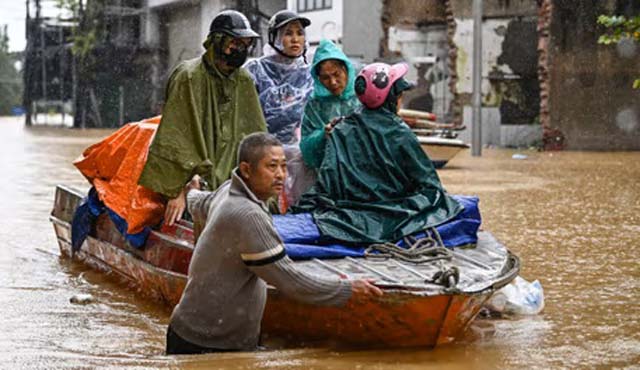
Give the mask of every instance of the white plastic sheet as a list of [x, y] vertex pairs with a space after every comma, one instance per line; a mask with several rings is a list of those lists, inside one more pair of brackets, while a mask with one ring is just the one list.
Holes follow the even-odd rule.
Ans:
[[530, 282], [518, 276], [512, 282], [496, 292], [485, 305], [490, 311], [502, 314], [511, 315], [535, 315], [540, 313], [544, 308], [544, 294], [542, 286], [538, 280]]

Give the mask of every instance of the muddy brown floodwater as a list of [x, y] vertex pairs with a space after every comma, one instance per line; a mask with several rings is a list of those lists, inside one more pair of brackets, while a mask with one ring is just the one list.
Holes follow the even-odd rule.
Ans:
[[[86, 182], [70, 163], [87, 146], [107, 135], [109, 131], [50, 128], [24, 128], [21, 118], [0, 118], [0, 317], [0, 368], [15, 369], [93, 368], [256, 369], [340, 369], [595, 368], [639, 368], [640, 358], [640, 152], [607, 153], [518, 151], [528, 156], [525, 160], [512, 159], [515, 150], [484, 150], [480, 159], [463, 152], [439, 173], [450, 193], [479, 195], [484, 229], [489, 230], [521, 258], [523, 265], [521, 275], [528, 280], [540, 279], [545, 291], [546, 309], [538, 316], [504, 320], [476, 320], [460, 341], [433, 350], [419, 349], [376, 351], [353, 351], [324, 348], [307, 348], [196, 356], [162, 356], [169, 312], [136, 295], [116, 280], [61, 258], [49, 218], [55, 185], [61, 183], [87, 189]], [[92, 294], [96, 302], [86, 305], [74, 305], [68, 301], [74, 294]]]

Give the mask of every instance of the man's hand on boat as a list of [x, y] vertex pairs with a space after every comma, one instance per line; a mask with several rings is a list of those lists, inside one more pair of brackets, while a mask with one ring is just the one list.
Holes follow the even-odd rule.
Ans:
[[187, 204], [186, 196], [189, 190], [194, 189], [200, 189], [200, 177], [196, 174], [189, 183], [187, 183], [179, 195], [175, 198], [169, 200], [167, 204], [164, 217], [166, 225], [171, 226], [175, 223], [181, 220]]
[[373, 284], [373, 280], [354, 280], [351, 282], [352, 286], [352, 300], [357, 300], [369, 298], [371, 296], [383, 296], [383, 291], [379, 288]]

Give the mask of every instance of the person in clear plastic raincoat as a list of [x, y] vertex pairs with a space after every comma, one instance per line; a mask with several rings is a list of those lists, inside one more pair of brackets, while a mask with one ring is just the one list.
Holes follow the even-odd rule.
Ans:
[[269, 22], [268, 43], [265, 47], [264, 56], [246, 63], [244, 67], [251, 75], [255, 83], [269, 132], [273, 134], [285, 145], [296, 144], [299, 140], [299, 128], [304, 106], [313, 88], [313, 82], [305, 56], [307, 48], [305, 33], [305, 28], [311, 24], [310, 20], [286, 9], [273, 15]]
[[288, 174], [285, 184], [285, 189], [279, 198], [280, 207], [283, 212], [288, 206], [291, 192], [306, 174], [298, 144], [300, 137], [300, 124], [305, 104], [313, 89], [313, 81], [306, 59], [307, 44], [305, 32], [305, 28], [311, 24], [310, 20], [285, 9], [274, 14], [269, 22], [268, 43], [265, 47], [264, 56], [246, 63], [244, 67], [253, 77], [269, 132], [273, 134], [283, 143], [287, 160]]

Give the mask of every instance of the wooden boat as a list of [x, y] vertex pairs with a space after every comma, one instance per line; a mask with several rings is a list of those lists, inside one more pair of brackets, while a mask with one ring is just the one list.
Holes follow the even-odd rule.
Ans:
[[432, 161], [436, 168], [443, 168], [459, 151], [470, 147], [461, 140], [457, 139], [457, 132], [467, 129], [464, 125], [458, 125], [451, 123], [444, 123], [436, 122], [436, 116], [430, 112], [407, 109], [400, 109], [398, 114], [409, 126], [416, 135], [422, 148]]
[[418, 134], [417, 137], [422, 148], [432, 161], [436, 168], [442, 168], [457, 154], [462, 150], [469, 148], [469, 145], [461, 140], [454, 137], [449, 137], [438, 135], [422, 135]]
[[[283, 337], [306, 342], [319, 340], [358, 346], [385, 347], [434, 346], [452, 341], [462, 333], [492, 293], [515, 278], [519, 270], [519, 260], [487, 232], [480, 232], [478, 244], [473, 248], [457, 248], [450, 252], [450, 258], [421, 264], [412, 263], [392, 258], [371, 258], [296, 261], [297, 267], [312, 273], [353, 278], [370, 278], [386, 292], [383, 296], [363, 301], [349, 302], [345, 307], [321, 307], [308, 305], [291, 300], [270, 286], [262, 326], [263, 333], [268, 336]], [[127, 244], [106, 214], [99, 216], [94, 228], [79, 252], [72, 256], [70, 222], [83, 194], [76, 190], [62, 186], [57, 186], [54, 207], [50, 218], [54, 227], [62, 255], [81, 261], [96, 269], [116, 273], [138, 288], [138, 291], [171, 307], [178, 303], [186, 283], [188, 266], [193, 250], [193, 234], [189, 224], [184, 223], [152, 232], [143, 250], [135, 249]], [[431, 278], [439, 272], [449, 272], [459, 270], [459, 277], [452, 275], [439, 282]]]

